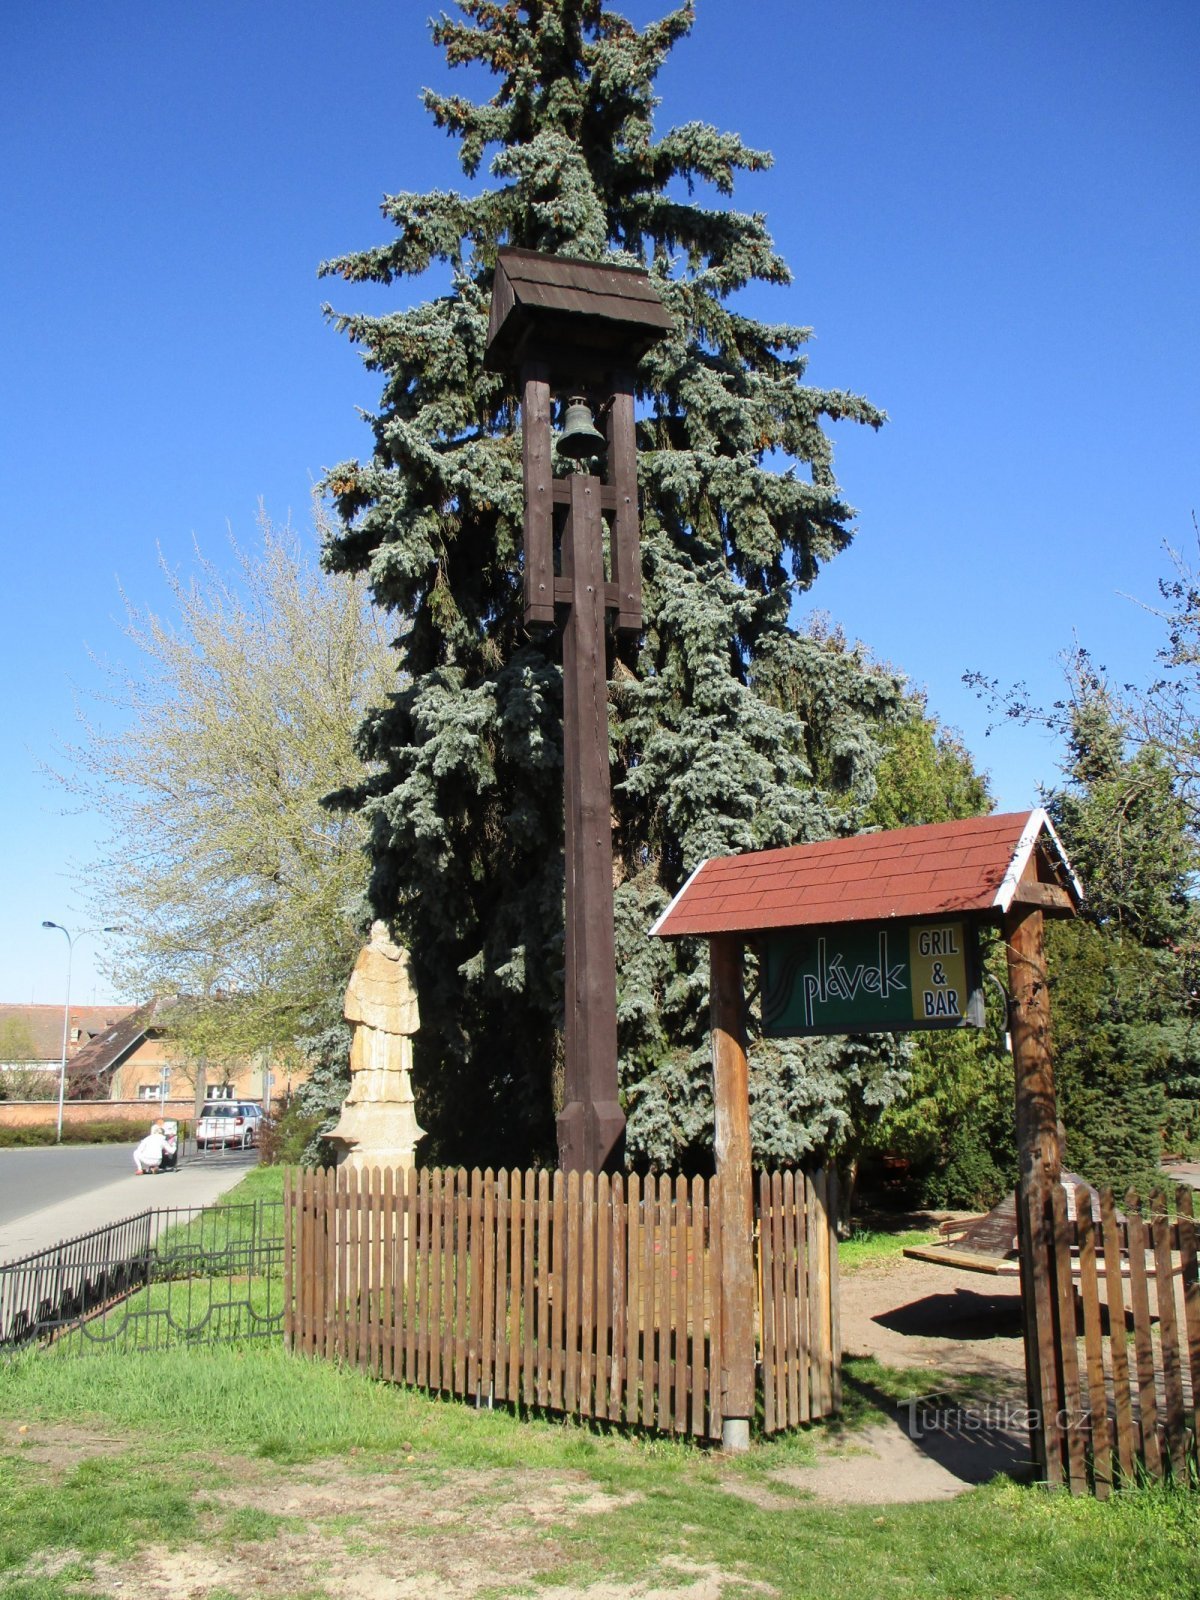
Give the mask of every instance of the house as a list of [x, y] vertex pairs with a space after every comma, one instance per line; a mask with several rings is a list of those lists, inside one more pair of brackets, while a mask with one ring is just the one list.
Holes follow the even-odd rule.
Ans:
[[[42, 1072], [57, 1074], [62, 1060], [64, 1009], [60, 1004], [39, 1005], [0, 1004], [0, 1071], [25, 1073]], [[72, 1005], [67, 1020], [67, 1060], [71, 1061], [98, 1036], [129, 1015], [135, 1008], [128, 1005]]]
[[187, 1057], [171, 1038], [171, 1013], [180, 1003], [178, 996], [160, 997], [133, 1009], [96, 1036], [68, 1063], [68, 1097], [73, 1100], [148, 1101], [191, 1099], [199, 1092], [205, 1097], [261, 1101], [287, 1091], [296, 1082], [296, 1074], [281, 1082], [278, 1073], [269, 1081], [263, 1054], [208, 1066]]

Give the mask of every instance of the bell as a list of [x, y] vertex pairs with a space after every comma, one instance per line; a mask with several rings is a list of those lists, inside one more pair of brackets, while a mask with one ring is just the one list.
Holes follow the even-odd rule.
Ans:
[[591, 410], [583, 396], [568, 399], [565, 413], [563, 431], [557, 442], [557, 450], [563, 455], [576, 462], [607, 453], [607, 439], [595, 427]]

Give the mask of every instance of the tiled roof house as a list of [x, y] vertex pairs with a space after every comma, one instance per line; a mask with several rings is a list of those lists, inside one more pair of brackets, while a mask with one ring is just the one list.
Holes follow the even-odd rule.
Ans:
[[[57, 1064], [61, 1061], [63, 1025], [63, 1004], [26, 1005], [16, 1004], [0, 1004], [0, 1040], [22, 1047], [20, 1051], [0, 1046], [1, 1065]], [[109, 1004], [101, 1006], [71, 1004], [69, 1014], [67, 1055], [69, 1062], [96, 1037], [131, 1013], [135, 1008], [128, 1005]]]

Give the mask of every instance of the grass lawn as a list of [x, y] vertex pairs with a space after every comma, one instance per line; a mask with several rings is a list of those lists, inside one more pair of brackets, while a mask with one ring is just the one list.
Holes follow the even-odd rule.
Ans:
[[840, 1242], [838, 1251], [839, 1269], [842, 1273], [853, 1272], [867, 1266], [880, 1265], [893, 1261], [909, 1246], [921, 1246], [940, 1242], [936, 1229], [891, 1231], [882, 1229], [866, 1229], [855, 1227], [847, 1238]]
[[[0, 1362], [0, 1600], [114, 1600], [132, 1593], [274, 1600], [494, 1600], [517, 1594], [559, 1600], [737, 1600], [773, 1595], [788, 1600], [1033, 1600], [1054, 1592], [1070, 1600], [1147, 1600], [1200, 1595], [1200, 1496], [1166, 1490], [1129, 1492], [1104, 1505], [1002, 1481], [947, 1502], [908, 1506], [819, 1504], [804, 1492], [804, 1470], [837, 1434], [852, 1450], [856, 1431], [941, 1379], [926, 1367], [898, 1371], [869, 1360], [847, 1361], [845, 1420], [761, 1444], [734, 1460], [691, 1445], [431, 1399], [263, 1344], [51, 1357], [34, 1351]], [[841, 1246], [843, 1271], [885, 1260], [924, 1234], [859, 1233]], [[280, 1196], [280, 1169], [258, 1169], [225, 1198], [235, 1203]]]
[[[812, 1459], [822, 1429], [763, 1444], [736, 1461], [699, 1448], [431, 1400], [267, 1346], [48, 1360], [30, 1352], [0, 1367], [0, 1595], [7, 1600], [56, 1600], [170, 1590], [221, 1600], [251, 1592], [291, 1600], [366, 1597], [546, 1595], [610, 1600], [630, 1594], [735, 1600], [748, 1596], [1013, 1600], [1046, 1595], [1152, 1600], [1200, 1592], [1197, 1498], [1165, 1491], [1132, 1493], [1105, 1505], [1003, 1483], [934, 1505], [833, 1507], [805, 1498], [793, 1469]], [[905, 1379], [877, 1368], [864, 1376], [902, 1395]]]

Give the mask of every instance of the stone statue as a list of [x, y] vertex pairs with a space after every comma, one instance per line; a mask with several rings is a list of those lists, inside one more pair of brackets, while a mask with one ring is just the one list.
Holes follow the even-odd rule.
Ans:
[[411, 1083], [412, 1037], [419, 1029], [419, 1011], [406, 951], [394, 944], [383, 921], [372, 925], [369, 943], [359, 953], [347, 991], [343, 1013], [353, 1028], [350, 1058], [351, 1086], [338, 1123], [328, 1137], [339, 1148], [338, 1163], [359, 1170], [377, 1167], [414, 1168], [416, 1143], [426, 1132], [417, 1124]]

